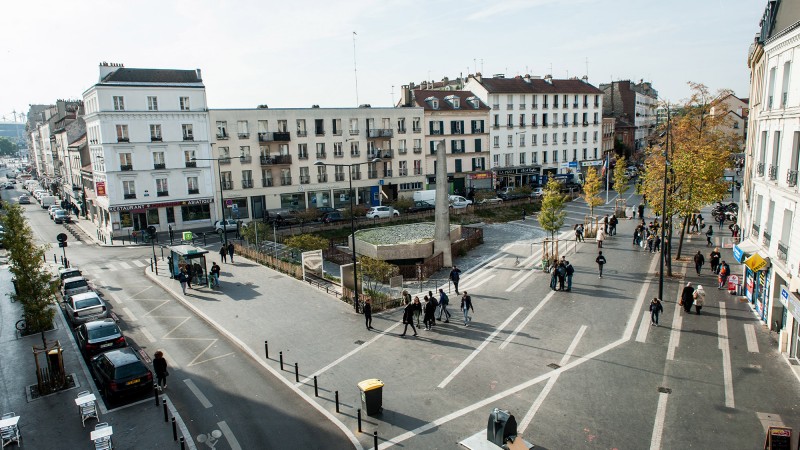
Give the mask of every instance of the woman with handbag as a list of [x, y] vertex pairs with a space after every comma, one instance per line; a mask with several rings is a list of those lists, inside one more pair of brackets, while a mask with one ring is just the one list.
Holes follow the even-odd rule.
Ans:
[[163, 355], [163, 352], [159, 350], [155, 352], [153, 361], [153, 365], [154, 369], [157, 379], [157, 388], [160, 390], [166, 389], [167, 386], [166, 381], [167, 376], [169, 375], [167, 369], [167, 363]]
[[698, 285], [693, 295], [694, 299], [694, 305], [696, 313], [699, 315], [702, 308], [704, 304], [705, 296], [705, 292], [702, 286]]

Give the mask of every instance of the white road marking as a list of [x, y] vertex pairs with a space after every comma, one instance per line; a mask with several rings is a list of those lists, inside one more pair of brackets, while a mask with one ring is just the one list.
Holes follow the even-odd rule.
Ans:
[[506, 327], [511, 320], [524, 309], [520, 307], [513, 313], [490, 335], [457, 367], [438, 385], [438, 388], [443, 388], [463, 370], [495, 337], [501, 331]]
[[640, 342], [646, 342], [647, 335], [649, 330], [651, 326], [650, 315], [650, 311], [644, 311], [639, 327], [635, 341]]
[[[668, 349], [666, 359], [669, 360], [674, 360], [675, 352], [676, 349], [679, 345], [681, 328], [682, 326], [682, 316], [680, 312], [682, 308], [678, 301], [674, 305], [674, 312], [670, 337], [668, 344]], [[680, 299], [680, 290], [678, 296]]]
[[131, 261], [131, 263], [140, 268], [147, 266], [148, 264], [143, 262], [139, 260], [135, 260]]
[[526, 271], [524, 275], [505, 290], [507, 292], [513, 291], [513, 290], [525, 281], [532, 275], [536, 272], [536, 271], [532, 269], [527, 271]]
[[745, 335], [747, 344], [748, 352], [759, 353], [759, 349], [755, 331], [753, 324], [744, 324]]
[[117, 261], [117, 264], [123, 269], [131, 269], [132, 267], [125, 262], [123, 261]]
[[124, 302], [119, 298], [115, 292], [109, 292], [108, 294], [117, 304], [122, 305]]
[[[518, 428], [520, 432], [524, 431], [530, 423], [536, 413], [555, 384], [559, 376], [559, 373], [550, 378], [544, 388], [537, 397], [533, 404], [519, 424]], [[561, 359], [559, 365], [563, 366], [568, 362], [576, 347], [588, 327], [586, 325], [582, 325], [575, 337]]]
[[726, 306], [724, 302], [720, 302], [719, 307], [720, 315], [720, 319], [718, 323], [718, 348], [722, 351], [723, 363], [723, 375], [725, 390], [725, 403], [726, 407], [735, 408], [730, 352], [726, 316]]
[[126, 307], [121, 307], [122, 311], [125, 313], [125, 317], [126, 321], [136, 321], [137, 319], [135, 315]]
[[533, 318], [538, 312], [550, 299], [554, 295], [556, 291], [551, 291], [528, 315], [517, 327], [505, 340], [499, 347], [502, 351], [513, 339]]
[[242, 448], [236, 439], [232, 431], [225, 421], [217, 422], [218, 427], [225, 437], [228, 442], [230, 446], [231, 450], [241, 450]]
[[176, 422], [181, 433], [181, 435], [185, 437], [185, 443], [186, 447], [190, 450], [198, 450], [194, 443], [192, 436], [189, 431], [182, 419], [179, 413], [170, 399], [167, 394], [162, 395], [167, 401], [168, 408], [170, 412], [171, 416], [176, 418]]
[[193, 393], [200, 402], [203, 407], [207, 409], [213, 406], [207, 398], [193, 382], [191, 379], [184, 379], [183, 381], [187, 386], [189, 390]]
[[154, 343], [158, 341], [155, 338], [146, 328], [142, 327], [140, 330], [145, 337], [147, 339], [151, 342], [149, 343]]
[[176, 330], [181, 326], [187, 321], [190, 320], [191, 317], [183, 317], [184, 320], [174, 327], [172, 329], [162, 336], [162, 340], [163, 339], [167, 338], [167, 336]]
[[666, 407], [669, 393], [660, 393], [657, 408], [655, 420], [652, 432], [650, 450], [660, 450], [666, 412]]
[[458, 286], [460, 287], [460, 291], [463, 291], [467, 289], [473, 290], [489, 281], [497, 275], [493, 274], [485, 278], [474, 284], [470, 284], [467, 286]]

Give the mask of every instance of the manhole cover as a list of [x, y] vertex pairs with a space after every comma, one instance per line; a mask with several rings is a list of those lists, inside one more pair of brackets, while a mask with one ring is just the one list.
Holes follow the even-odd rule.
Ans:
[[661, 387], [659, 387], [658, 390], [659, 393], [662, 393], [671, 394], [672, 390], [671, 388]]
[[546, 366], [553, 369], [559, 369], [561, 367], [560, 365], [555, 363], [551, 363]]
[[365, 343], [365, 341], [360, 340], [356, 340], [354, 343], [354, 344], [359, 345], [361, 345]]

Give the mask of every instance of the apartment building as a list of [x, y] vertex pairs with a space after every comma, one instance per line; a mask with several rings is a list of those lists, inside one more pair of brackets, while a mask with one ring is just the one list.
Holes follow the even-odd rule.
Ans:
[[366, 105], [358, 108], [297, 108], [215, 109], [208, 112], [215, 131], [213, 135], [213, 158], [219, 158], [216, 185], [220, 186], [227, 205], [225, 216], [244, 220], [262, 218], [267, 210], [304, 209], [318, 207], [346, 208], [350, 203], [349, 184], [351, 180], [356, 193], [355, 204], [374, 205], [403, 196], [410, 197], [413, 191], [421, 189], [425, 180], [423, 169], [424, 157], [423, 150], [423, 109], [415, 107], [375, 108]]
[[[91, 187], [85, 191], [91, 217], [105, 235], [122, 235], [152, 226], [159, 230], [166, 230], [171, 225], [180, 229], [211, 226], [212, 222], [213, 182], [209, 143], [208, 118], [205, 89], [199, 70], [146, 69], [126, 68], [119, 64], [102, 63], [99, 68], [99, 81], [83, 93], [87, 137], [91, 168]], [[82, 174], [90, 172], [82, 167]]]
[[746, 141], [747, 133], [749, 107], [747, 98], [742, 99], [731, 93], [727, 93], [718, 99], [719, 103], [724, 104], [725, 108], [712, 107], [710, 113], [713, 116], [723, 114], [728, 118], [723, 125], [726, 131], [737, 136], [741, 139], [739, 148], [743, 149]]
[[604, 97], [603, 112], [604, 117], [614, 117], [617, 121], [615, 128], [618, 133], [625, 132], [627, 136], [617, 136], [618, 140], [626, 147], [625, 156], [630, 157], [636, 152], [642, 149], [647, 145], [646, 138], [654, 132], [657, 118], [656, 111], [658, 104], [658, 92], [653, 88], [651, 83], [640, 80], [638, 84], [627, 79], [599, 85]]
[[492, 176], [488, 163], [490, 156], [488, 143], [489, 137], [487, 125], [490, 111], [487, 105], [471, 92], [455, 90], [410, 90], [409, 86], [403, 86], [402, 96], [404, 104], [416, 106], [424, 110], [424, 145], [425, 161], [423, 171], [426, 177], [426, 188], [434, 188], [437, 168], [436, 153], [440, 148], [446, 152], [447, 158], [448, 192], [466, 195], [470, 189], [492, 189]]
[[472, 92], [491, 108], [489, 127], [491, 169], [495, 174], [495, 187], [537, 184], [540, 174], [570, 173], [584, 171], [588, 162], [602, 160], [601, 139], [603, 100], [602, 91], [588, 83], [587, 79], [557, 79], [547, 76], [543, 79], [529, 75], [506, 78], [501, 74], [487, 79], [479, 73], [468, 77], [463, 90]]
[[800, 6], [795, 3], [770, 1], [761, 20], [761, 29], [749, 51], [748, 62], [751, 74], [749, 127], [745, 150], [745, 180], [741, 193], [739, 222], [742, 229], [743, 240], [734, 246], [732, 258], [744, 264], [743, 274], [736, 274], [741, 277], [745, 296], [758, 316], [773, 331], [779, 333], [779, 347], [781, 352], [797, 365], [800, 361], [800, 235], [798, 173], [800, 169], [800, 123], [796, 120], [800, 113], [800, 78], [793, 69], [794, 57], [800, 48]]

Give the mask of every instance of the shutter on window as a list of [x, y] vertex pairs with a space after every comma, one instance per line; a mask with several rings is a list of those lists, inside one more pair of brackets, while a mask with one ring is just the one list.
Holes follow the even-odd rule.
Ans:
[[434, 122], [432, 121], [430, 122], [429, 123], [429, 134], [433, 135], [434, 133]]

